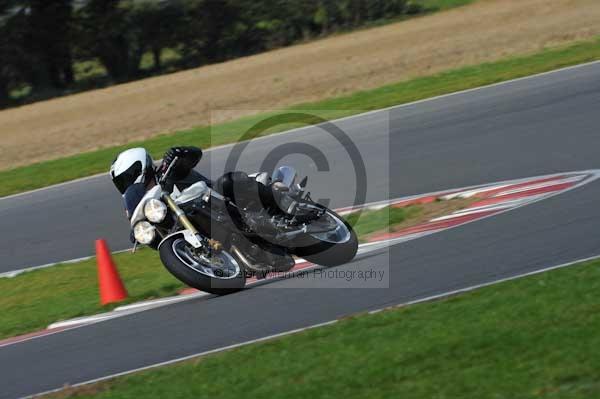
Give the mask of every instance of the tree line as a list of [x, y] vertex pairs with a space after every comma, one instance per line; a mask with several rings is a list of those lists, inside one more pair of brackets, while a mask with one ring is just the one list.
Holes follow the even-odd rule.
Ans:
[[122, 82], [142, 77], [141, 60], [145, 54], [151, 54], [153, 74], [164, 70], [162, 53], [167, 49], [173, 50], [179, 55], [173, 69], [182, 69], [252, 54], [287, 45], [342, 29], [357, 27], [369, 22], [422, 12], [418, 2], [407, 0], [18, 0], [0, 0], [0, 106], [11, 102], [11, 92], [27, 86], [32, 93], [54, 90], [57, 94], [76, 85], [75, 65], [79, 62], [95, 60], [103, 66], [110, 82]]

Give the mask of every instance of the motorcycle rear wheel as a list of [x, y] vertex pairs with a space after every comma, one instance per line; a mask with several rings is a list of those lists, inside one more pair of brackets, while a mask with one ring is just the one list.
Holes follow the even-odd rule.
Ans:
[[330, 221], [338, 226], [334, 234], [314, 234], [309, 237], [313, 244], [295, 248], [294, 253], [310, 262], [320, 265], [328, 267], [338, 266], [350, 262], [356, 255], [358, 248], [358, 239], [356, 234], [352, 227], [340, 216], [328, 208], [322, 218], [326, 218]]

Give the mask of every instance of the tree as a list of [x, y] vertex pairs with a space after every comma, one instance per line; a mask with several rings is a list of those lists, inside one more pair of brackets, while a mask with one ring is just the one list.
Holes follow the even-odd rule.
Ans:
[[71, 0], [29, 0], [27, 1], [3, 1], [0, 7], [2, 37], [0, 42], [3, 62], [2, 69], [3, 81], [2, 85], [6, 87], [6, 76], [10, 75], [13, 83], [17, 76], [28, 82], [34, 89], [57, 88], [63, 88], [74, 82], [71, 51], [71, 25], [72, 9]]
[[183, 47], [183, 51], [186, 56], [195, 58], [197, 63], [221, 61], [227, 58], [229, 44], [236, 46], [230, 40], [236, 36], [232, 35], [239, 20], [239, 8], [235, 6], [235, 2], [226, 0], [187, 0], [184, 4], [184, 13], [178, 33], [178, 38]]
[[10, 37], [10, 33], [5, 25], [0, 25], [0, 59], [3, 61], [0, 64], [0, 105], [4, 106], [10, 102], [10, 92], [19, 80], [18, 70], [13, 63], [15, 58], [12, 53], [15, 49], [11, 44]]
[[3, 60], [0, 64], [0, 105], [6, 105], [11, 101], [10, 92], [24, 82], [23, 71], [20, 67], [23, 63], [24, 54], [19, 26], [15, 23], [16, 19], [14, 17], [18, 11], [15, 8], [15, 2], [5, 1], [0, 1], [0, 60]]
[[126, 6], [130, 5], [120, 0], [90, 0], [78, 11], [77, 18], [81, 32], [81, 36], [78, 47], [80, 54], [84, 57], [93, 58], [97, 57], [106, 69], [111, 78], [116, 81], [123, 81], [139, 74], [139, 64], [145, 48], [144, 39], [141, 34], [141, 28], [135, 24], [134, 13]]
[[116, 82], [127, 81], [141, 76], [140, 63], [143, 55], [151, 52], [157, 72], [162, 69], [161, 55], [166, 47], [181, 51], [183, 58], [180, 67], [217, 62], [288, 45], [298, 41], [339, 29], [360, 25], [368, 21], [391, 17], [421, 10], [414, 1], [402, 0], [132, 0], [0, 0], [0, 103], [8, 103], [11, 90], [29, 85], [35, 93], [50, 88], [61, 90], [72, 87], [74, 80], [74, 63], [78, 61], [98, 60], [105, 68], [111, 80]]
[[177, 33], [183, 23], [184, 9], [184, 4], [180, 1], [175, 0], [163, 1], [137, 0], [139, 1], [130, 2], [127, 8], [132, 23], [136, 24], [139, 28], [140, 40], [147, 49], [152, 52], [154, 64], [154, 68], [159, 71], [162, 67], [161, 56], [163, 49], [178, 46]]
[[30, 0], [24, 3], [28, 7], [26, 20], [27, 28], [24, 39], [24, 45], [28, 53], [37, 60], [44, 67], [37, 69], [31, 69], [32, 84], [37, 87], [46, 87], [63, 88], [73, 83], [74, 79], [71, 45], [72, 0]]

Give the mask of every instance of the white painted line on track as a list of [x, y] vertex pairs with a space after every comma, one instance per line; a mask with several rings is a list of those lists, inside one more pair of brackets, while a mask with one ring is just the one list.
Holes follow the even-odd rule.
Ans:
[[[13, 278], [21, 274], [28, 272], [60, 265], [63, 264], [69, 264], [87, 260], [91, 259], [95, 257], [95, 255], [88, 256], [65, 261], [57, 262], [50, 263], [38, 266], [31, 267], [8, 272], [0, 273], [0, 278]], [[111, 254], [116, 254], [128, 252], [132, 252], [132, 248], [122, 250], [112, 251]]]
[[[267, 341], [321, 327], [330, 326], [340, 322], [339, 318], [329, 321], [287, 331], [243, 342], [177, 358], [170, 360], [138, 368], [121, 372], [90, 380], [70, 385], [69, 388], [75, 388], [108, 380], [135, 373], [170, 365], [242, 347], [253, 344]], [[548, 267], [534, 271], [520, 274], [513, 276], [494, 280], [460, 289], [448, 291], [438, 294], [399, 304], [369, 311], [368, 314], [374, 314], [391, 309], [418, 304], [473, 291], [482, 288], [501, 283], [544, 273], [550, 271], [575, 265], [584, 262], [600, 259], [600, 255], [596, 255], [591, 257], [575, 260], [570, 262]], [[58, 392], [65, 388], [61, 387], [21, 398], [27, 399]]]
[[544, 194], [539, 194], [510, 200], [474, 207], [470, 207], [459, 210], [453, 213], [457, 214], [470, 211], [481, 210], [487, 210], [494, 209], [500, 205], [505, 206], [520, 206], [520, 205], [547, 195], [547, 193], [542, 193]]
[[[536, 74], [499, 82], [469, 89], [454, 92], [432, 97], [411, 102], [392, 106], [328, 121], [330, 123], [337, 123], [357, 118], [361, 118], [367, 116], [377, 113], [390, 111], [396, 109], [402, 108], [455, 96], [483, 90], [545, 76], [555, 74], [599, 64], [600, 60], [593, 61], [561, 68]], [[0, 197], [0, 201], [26, 195], [33, 194], [38, 192], [81, 182], [98, 177], [108, 173], [105, 172], [94, 175], [80, 178], [57, 184], [3, 197]], [[266, 136], [257, 137], [252, 141], [264, 140], [283, 135], [288, 134], [296, 133], [300, 131], [312, 128], [320, 124], [292, 129], [287, 131], [281, 132]], [[232, 143], [214, 147], [207, 148], [205, 152], [217, 150], [233, 146], [237, 143]]]
[[451, 194], [441, 197], [442, 199], [447, 200], [458, 198], [469, 198], [481, 193], [502, 188], [507, 187], [514, 185], [515, 184], [510, 183], [508, 184], [493, 184], [483, 187], [477, 188], [473, 190], [464, 191]]
[[179, 295], [165, 298], [158, 299], [150, 301], [146, 301], [120, 306], [114, 309], [114, 311], [124, 311], [142, 308], [146, 308], [160, 306], [165, 304], [169, 304], [178, 302], [186, 300], [194, 299], [200, 297], [212, 295], [205, 292], [199, 291], [196, 293], [183, 295]]
[[553, 180], [541, 183], [526, 186], [499, 192], [494, 195], [494, 197], [500, 197], [502, 196], [524, 192], [531, 190], [543, 188], [567, 183], [571, 183], [580, 181], [586, 176], [574, 176], [572, 177], [563, 179]]
[[[0, 273], [0, 278], [13, 278], [21, 274], [33, 271], [47, 268], [57, 266], [63, 264], [70, 264], [79, 262], [91, 259], [95, 257], [95, 255], [92, 255], [83, 257], [64, 261], [50, 263], [42, 265], [21, 269], [16, 270], [2, 273]], [[128, 249], [118, 250], [110, 253], [113, 254], [117, 254], [131, 251], [131, 248]]]
[[439, 217], [430, 220], [430, 222], [436, 222], [449, 220], [465, 216], [471, 215], [475, 215], [480, 213], [484, 213], [496, 210], [499, 210], [512, 208], [512, 206], [499, 205], [492, 209], [476, 210], [468, 211], [460, 213], [452, 213], [452, 214]]
[[[492, 197], [498, 197], [502, 196], [526, 191], [560, 184], [580, 181], [585, 178], [585, 174], [581, 176], [577, 175], [561, 179], [556, 179], [540, 183], [533, 184], [522, 187], [511, 189], [509, 188], [518, 184], [493, 184], [486, 187], [479, 188], [472, 190], [450, 194], [442, 197], [443, 199], [464, 198], [470, 198], [479, 194], [483, 194], [490, 191], [494, 191], [506, 188], [508, 189], [495, 194]], [[537, 178], [533, 178], [530, 180], [538, 180]], [[543, 179], [543, 176], [539, 177]]]
[[536, 195], [515, 200], [477, 207], [471, 208], [471, 207], [462, 209], [454, 212], [448, 215], [441, 216], [430, 220], [430, 222], [434, 222], [448, 220], [474, 214], [501, 210], [521, 207], [527, 205], [528, 203], [536, 201], [550, 194], [551, 193], [544, 193], [546, 194]]
[[[456, 192], [442, 196], [443, 201], [456, 198], [470, 198], [479, 194], [511, 187], [531, 181], [533, 182], [538, 180], [551, 179], [554, 177], [558, 178], [544, 182], [529, 185], [511, 190], [507, 190], [493, 195], [492, 197], [498, 197], [504, 195], [526, 191], [537, 188], [541, 188], [554, 185], [571, 182], [579, 182], [587, 177], [588, 171], [584, 171], [580, 172], [571, 172], [548, 175], [539, 176], [523, 179], [494, 183], [478, 186], [470, 190]], [[566, 175], [572, 175], [567, 177], [562, 177]]]
[[47, 328], [52, 329], [90, 324], [136, 313], [142, 310], [148, 310], [166, 305], [212, 295], [208, 293], [199, 291], [198, 293], [183, 295], [178, 295], [170, 297], [147, 301], [144, 301], [121, 306], [116, 308], [112, 311], [95, 315], [61, 321], [50, 324]]

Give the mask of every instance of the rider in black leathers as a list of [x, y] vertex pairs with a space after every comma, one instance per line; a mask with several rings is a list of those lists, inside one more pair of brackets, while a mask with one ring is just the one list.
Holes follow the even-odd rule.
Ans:
[[[145, 149], [134, 149], [123, 152], [116, 158], [111, 167], [111, 177], [118, 190], [122, 193], [127, 216], [131, 218], [135, 209], [147, 191], [158, 183], [162, 176], [170, 167], [169, 176], [163, 184], [166, 190], [170, 192], [176, 187], [180, 192], [199, 181], [204, 181], [207, 185], [234, 202], [242, 206], [255, 205], [272, 205], [276, 203], [270, 185], [264, 185], [251, 178], [244, 172], [230, 172], [226, 173], [214, 182], [194, 169], [202, 157], [202, 151], [199, 147], [187, 146], [171, 147], [164, 155], [161, 163], [158, 167], [154, 167], [152, 160]], [[259, 201], [256, 201], [258, 193]], [[138, 164], [144, 163], [143, 167]]]
[[174, 184], [180, 191], [199, 181], [205, 181], [210, 188], [213, 185], [210, 179], [194, 170], [202, 156], [202, 150], [197, 147], [188, 146], [186, 147], [172, 147], [166, 152], [160, 165], [157, 169], [157, 177], [159, 180], [176, 158], [177, 160], [173, 165], [166, 183], [165, 187], [168, 191], [172, 191]]
[[239, 171], [226, 173], [213, 183], [210, 179], [195, 171], [194, 168], [198, 163], [202, 156], [202, 149], [195, 147], [173, 147], [166, 152], [162, 162], [158, 169], [157, 176], [159, 180], [161, 176], [165, 172], [174, 160], [177, 159], [171, 170], [165, 186], [166, 190], [171, 191], [174, 185], [181, 191], [193, 184], [203, 180], [210, 187], [235, 202], [245, 205], [254, 199], [257, 192], [263, 204], [273, 204], [273, 198], [269, 188], [248, 177], [246, 173]]

